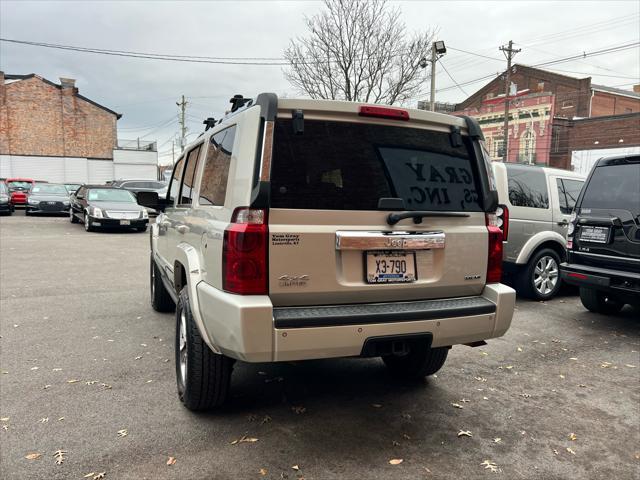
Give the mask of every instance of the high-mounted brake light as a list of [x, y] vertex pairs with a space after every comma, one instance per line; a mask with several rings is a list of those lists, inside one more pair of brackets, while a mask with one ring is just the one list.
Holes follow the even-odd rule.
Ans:
[[501, 281], [502, 273], [503, 247], [503, 233], [501, 229], [498, 225], [498, 217], [494, 214], [486, 214], [486, 224], [488, 231], [488, 253], [487, 266], [486, 283], [498, 283]]
[[268, 236], [267, 214], [265, 210], [241, 207], [235, 209], [230, 224], [224, 232], [223, 255], [223, 289], [228, 292], [244, 295], [268, 294], [267, 240]]
[[410, 119], [408, 111], [394, 108], [371, 106], [360, 106], [359, 111], [359, 116], [381, 118], [399, 120], [407, 121]]

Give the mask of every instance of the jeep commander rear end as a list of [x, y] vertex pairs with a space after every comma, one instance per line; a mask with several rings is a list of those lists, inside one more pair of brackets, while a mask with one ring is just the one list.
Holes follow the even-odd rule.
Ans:
[[502, 233], [495, 220], [497, 193], [479, 127], [473, 120], [428, 112], [347, 102], [279, 99], [273, 94], [260, 94], [255, 101], [234, 96], [232, 112], [202, 135], [176, 164], [167, 200], [143, 194], [140, 201], [162, 211], [151, 231], [151, 291], [153, 308], [166, 312], [176, 306], [176, 367], [180, 397], [189, 409], [202, 410], [225, 402], [233, 361], [268, 362], [339, 357], [379, 357], [398, 376], [419, 377], [433, 374], [444, 364], [449, 348], [455, 344], [478, 345], [507, 332], [514, 311], [515, 292], [501, 283]]

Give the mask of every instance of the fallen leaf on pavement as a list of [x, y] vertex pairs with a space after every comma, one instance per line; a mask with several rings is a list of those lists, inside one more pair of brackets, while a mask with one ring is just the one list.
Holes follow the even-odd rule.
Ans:
[[258, 441], [258, 438], [242, 436], [240, 439], [237, 439], [231, 442], [231, 445], [234, 445], [242, 443], [253, 443]]
[[300, 469], [298, 465], [293, 465], [291, 468], [296, 471], [299, 471]]
[[573, 450], [569, 447], [566, 448], [567, 452], [568, 452], [573, 455], [575, 455], [575, 451]]
[[461, 430], [457, 433], [457, 437], [468, 436], [466, 437], [471, 437], [473, 436], [471, 432], [472, 431], [467, 431]]
[[514, 366], [512, 365], [507, 365], [509, 366], [504, 367], [509, 370], [514, 368]]
[[297, 414], [302, 414], [306, 413], [306, 408], [302, 406], [293, 406], [292, 409], [293, 412]]
[[370, 405], [374, 408], [382, 408], [382, 405], [380, 404], [372, 404]]
[[61, 465], [64, 461], [66, 458], [67, 451], [62, 450], [58, 450], [52, 455], [54, 456], [56, 465]]
[[58, 421], [60, 421], [64, 420], [65, 417], [62, 417], [58, 418]]
[[638, 368], [634, 365], [630, 364], [625, 364], [626, 367], [631, 368]]
[[135, 360], [139, 360], [143, 357], [142, 356], [138, 356], [133, 359]]
[[577, 435], [576, 437], [575, 433], [570, 433], [568, 436], [569, 440], [574, 441], [577, 439]]
[[48, 384], [44, 386], [43, 389], [44, 390], [46, 390], [50, 388], [52, 386]]
[[48, 417], [45, 417], [40, 419], [40, 423], [46, 423], [50, 420], [49, 419]]
[[262, 468], [259, 471], [260, 475], [265, 476], [267, 475], [268, 471], [266, 469]]
[[525, 398], [530, 398], [531, 396], [530, 394], [526, 393], [521, 393], [523, 394], [518, 394], [521, 396]]
[[553, 451], [554, 455], [558, 455], [559, 453], [557, 449], [553, 449]]
[[61, 371], [62, 371], [62, 368], [53, 368], [52, 371], [56, 372]]
[[9, 421], [10, 417], [2, 417], [1, 416], [0, 421], [4, 422]]
[[117, 432], [118, 437], [124, 437], [128, 435], [128, 430], [126, 429], [122, 429], [118, 431]]
[[104, 472], [100, 472], [93, 476], [92, 480], [101, 480], [105, 478], [106, 472], [106, 471]]
[[460, 400], [462, 403], [466, 403], [471, 401], [465, 398], [464, 398]]
[[494, 443], [502, 443], [502, 439], [499, 437], [497, 437], [493, 439]]
[[485, 469], [489, 469], [492, 473], [496, 473], [499, 471], [498, 467], [495, 463], [488, 460], [485, 460], [479, 465], [484, 466]]
[[26, 455], [25, 458], [29, 460], [34, 460], [39, 458], [43, 455], [40, 453], [35, 452]]
[[67, 380], [68, 385], [69, 384], [73, 384], [79, 382], [79, 380], [75, 379], [71, 379]]
[[570, 357], [569, 360], [573, 360], [576, 361], [579, 359], [575, 357]]
[[403, 461], [403, 459], [390, 459], [388, 463], [392, 465], [398, 465], [402, 463]]
[[30, 371], [31, 370], [34, 371], [39, 369], [39, 367], [35, 366], [36, 367], [31, 367]]
[[488, 381], [486, 379], [486, 378], [478, 376], [474, 377], [477, 381], [484, 382]]
[[578, 387], [585, 388], [588, 386], [585, 384], [579, 384]]
[[95, 472], [91, 472], [83, 476], [83, 478], [91, 478], [95, 475], [97, 474]]
[[403, 434], [403, 438], [407, 440], [411, 440], [411, 437], [409, 435], [405, 434]]
[[271, 422], [272, 420], [272, 419], [269, 415], [265, 415], [262, 420], [261, 423], [261, 424], [265, 424]]
[[171, 466], [175, 464], [177, 460], [176, 459], [176, 458], [170, 456], [167, 461], [166, 464], [166, 465]]
[[461, 405], [457, 403], [451, 403], [451, 405], [455, 408], [459, 409], [463, 409], [464, 407]]
[[517, 347], [517, 351], [520, 352], [524, 351], [523, 350], [521, 347]]

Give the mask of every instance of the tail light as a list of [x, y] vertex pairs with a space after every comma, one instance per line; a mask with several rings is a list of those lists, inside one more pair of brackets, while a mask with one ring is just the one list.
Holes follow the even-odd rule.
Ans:
[[231, 223], [224, 232], [223, 255], [223, 289], [228, 292], [244, 295], [268, 294], [267, 240], [268, 236], [267, 214], [266, 210], [241, 207], [235, 209], [232, 218]]
[[503, 246], [503, 232], [498, 225], [498, 218], [496, 214], [486, 214], [486, 224], [488, 231], [488, 255], [486, 281], [488, 283], [498, 283], [501, 281], [502, 273]]
[[509, 225], [509, 212], [508, 208], [504, 205], [498, 205], [495, 214], [497, 218], [497, 226], [502, 230], [503, 234], [503, 241], [508, 241]]

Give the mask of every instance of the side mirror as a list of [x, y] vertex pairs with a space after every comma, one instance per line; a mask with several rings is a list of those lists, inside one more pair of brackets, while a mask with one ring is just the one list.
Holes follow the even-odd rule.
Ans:
[[84, 195], [76, 195], [76, 198], [79, 199], [83, 199], [85, 198]]
[[146, 192], [142, 191], [138, 192], [137, 199], [138, 204], [158, 211], [164, 211], [166, 206], [166, 200], [163, 198], [159, 198], [157, 192]]

